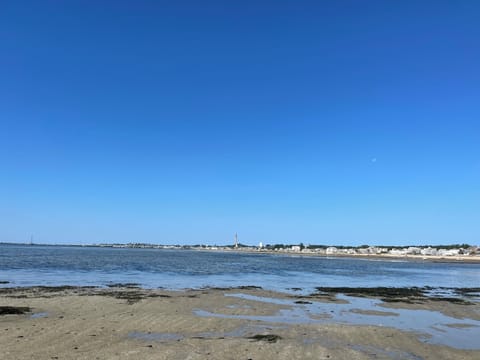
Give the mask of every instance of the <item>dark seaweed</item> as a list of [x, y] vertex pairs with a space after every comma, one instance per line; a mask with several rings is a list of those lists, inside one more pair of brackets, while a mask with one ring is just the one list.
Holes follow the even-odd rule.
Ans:
[[[428, 295], [428, 292], [436, 288], [430, 287], [405, 287], [401, 288], [397, 287], [360, 287], [356, 288], [352, 287], [316, 287], [317, 292], [309, 296], [312, 297], [330, 295], [341, 293], [348, 296], [365, 297], [374, 297], [379, 298], [385, 302], [400, 302], [412, 304], [416, 304], [423, 303], [427, 301], [443, 301], [463, 305], [472, 305], [473, 303], [459, 297], [437, 296], [432, 296]], [[480, 288], [439, 288], [449, 290], [460, 296], [478, 296], [474, 293], [480, 292]]]
[[5, 306], [0, 306], [0, 315], [8, 315], [12, 314], [19, 315], [24, 314], [31, 311], [32, 310], [28, 307], [23, 307]]
[[478, 295], [480, 292], [480, 288], [455, 288], [454, 290], [458, 295], [469, 296], [478, 296]]
[[135, 288], [140, 288], [140, 284], [136, 283], [115, 283], [111, 284], [107, 284], [107, 287], [112, 288], [132, 288], [137, 289]]
[[264, 341], [272, 343], [274, 343], [281, 339], [282, 339], [282, 337], [278, 335], [274, 334], [270, 334], [264, 335], [258, 334], [247, 338], [249, 339], [257, 341]]
[[246, 285], [248, 286], [227, 287], [209, 287], [204, 289], [218, 290], [220, 291], [237, 290], [261, 290], [262, 288], [262, 287], [250, 285]]
[[313, 303], [308, 301], [302, 300], [298, 300], [294, 302], [297, 304], [311, 304]]
[[356, 288], [350, 287], [317, 287], [316, 289], [321, 293], [342, 293], [346, 295], [355, 296], [369, 296], [390, 298], [391, 297], [412, 297], [410, 296], [423, 297], [424, 295], [424, 288], [412, 287], [399, 288], [391, 287], [360, 287]]

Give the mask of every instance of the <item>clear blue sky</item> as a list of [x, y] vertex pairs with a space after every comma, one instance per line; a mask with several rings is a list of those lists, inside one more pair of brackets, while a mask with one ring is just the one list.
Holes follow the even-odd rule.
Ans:
[[141, 242], [230, 244], [236, 231], [242, 243], [379, 244], [480, 243], [480, 1], [227, 1], [3, 1], [0, 5], [0, 241], [28, 242], [32, 233], [36, 242], [55, 243]]

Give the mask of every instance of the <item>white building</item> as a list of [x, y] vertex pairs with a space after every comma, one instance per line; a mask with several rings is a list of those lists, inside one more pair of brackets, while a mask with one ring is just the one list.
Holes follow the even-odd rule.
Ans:
[[338, 251], [339, 250], [335, 247], [327, 247], [326, 252], [327, 256], [329, 254], [336, 254]]

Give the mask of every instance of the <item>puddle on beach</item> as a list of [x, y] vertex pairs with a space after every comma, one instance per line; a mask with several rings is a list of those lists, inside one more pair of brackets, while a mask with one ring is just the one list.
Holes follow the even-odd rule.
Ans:
[[128, 335], [129, 338], [138, 340], [149, 341], [157, 341], [161, 342], [172, 341], [178, 341], [185, 338], [198, 339], [212, 339], [235, 338], [252, 336], [259, 333], [277, 329], [286, 328], [282, 326], [252, 325], [248, 324], [229, 331], [219, 332], [221, 331], [212, 331], [195, 333], [184, 335], [173, 333], [145, 332], [130, 332]]
[[39, 313], [34, 313], [30, 315], [30, 318], [33, 319], [43, 318], [48, 317], [48, 313], [46, 312], [37, 312]]
[[308, 304], [298, 304], [293, 300], [269, 298], [240, 293], [236, 294], [225, 294], [225, 296], [232, 297], [278, 305], [289, 306], [289, 308], [279, 310], [276, 314], [268, 316], [240, 315], [229, 315], [210, 312], [198, 309], [193, 312], [198, 316], [205, 317], [214, 317], [260, 321], [268, 323], [312, 324], [333, 323], [388, 327], [416, 333], [421, 341], [428, 343], [446, 345], [454, 348], [480, 350], [480, 343], [476, 340], [480, 338], [480, 321], [471, 319], [459, 319], [447, 316], [439, 312], [426, 310], [398, 309], [386, 309], [380, 306], [382, 300], [354, 297], [343, 295], [337, 295], [337, 299], [344, 300], [348, 303], [328, 303], [312, 301]]
[[253, 308], [249, 305], [241, 305], [234, 304], [230, 305], [225, 306], [230, 309], [249, 309]]

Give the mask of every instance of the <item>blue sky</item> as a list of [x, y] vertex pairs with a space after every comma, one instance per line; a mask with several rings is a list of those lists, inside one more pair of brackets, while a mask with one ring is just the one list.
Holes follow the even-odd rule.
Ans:
[[36, 242], [54, 243], [138, 242], [231, 244], [236, 231], [242, 243], [377, 244], [395, 245], [416, 244], [480, 243], [480, 2], [472, 1], [74, 1], [13, 1], [0, 4], [0, 241], [27, 242], [32, 233]]

